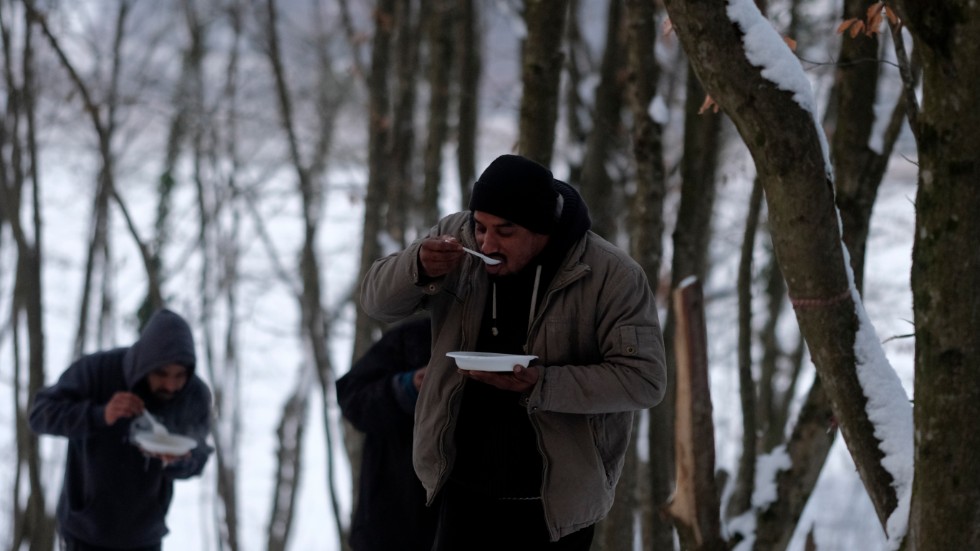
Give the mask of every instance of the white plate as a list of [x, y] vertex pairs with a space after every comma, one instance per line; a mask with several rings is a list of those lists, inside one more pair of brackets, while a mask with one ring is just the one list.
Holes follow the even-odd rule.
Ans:
[[499, 372], [512, 372], [514, 365], [521, 365], [525, 367], [538, 356], [534, 355], [522, 355], [506, 354], [486, 352], [476, 352], [468, 351], [466, 352], [448, 352], [447, 356], [455, 359], [458, 367], [462, 369], [469, 370]]
[[197, 441], [188, 437], [175, 434], [156, 434], [149, 432], [139, 432], [134, 435], [135, 442], [145, 451], [152, 453], [182, 456], [197, 446]]

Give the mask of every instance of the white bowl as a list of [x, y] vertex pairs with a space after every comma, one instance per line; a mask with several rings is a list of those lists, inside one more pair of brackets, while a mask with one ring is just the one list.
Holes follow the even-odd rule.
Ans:
[[146, 451], [151, 453], [180, 456], [185, 454], [197, 446], [197, 441], [192, 438], [175, 434], [163, 434], [148, 432], [139, 432], [134, 435], [134, 438], [139, 447]]
[[447, 356], [455, 359], [458, 367], [467, 370], [499, 372], [512, 372], [514, 365], [520, 365], [526, 368], [530, 362], [538, 357], [535, 355], [520, 355], [484, 352], [462, 351], [458, 352], [448, 352]]

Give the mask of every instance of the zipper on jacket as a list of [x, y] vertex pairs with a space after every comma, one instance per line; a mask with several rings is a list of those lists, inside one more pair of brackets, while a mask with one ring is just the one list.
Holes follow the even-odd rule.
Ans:
[[[443, 463], [443, 467], [439, 474], [433, 497], [437, 496], [443, 488], [451, 473], [455, 461], [455, 457], [450, 461], [447, 451], [447, 437], [454, 437], [461, 395], [466, 384], [466, 379], [462, 378], [456, 387], [450, 392], [447, 422], [441, 429], [438, 438], [438, 451]], [[473, 283], [467, 283], [465, 290], [456, 289], [460, 291], [460, 303], [464, 305], [460, 320], [472, 319], [473, 301], [468, 299], [475, 292]], [[469, 329], [465, 324], [461, 322], [460, 337], [460, 350], [466, 350], [468, 341]], [[482, 311], [477, 319], [482, 320]], [[432, 504], [432, 500], [428, 500], [428, 505]], [[466, 260], [476, 260], [470, 258]]]
[[452, 470], [455, 457], [450, 461], [446, 448], [447, 436], [451, 436], [455, 431], [457, 413], [452, 404], [460, 402], [461, 398], [461, 394], [466, 382], [464, 379], [454, 388], [449, 397], [449, 414], [446, 425], [442, 428], [438, 436], [439, 448], [439, 455], [442, 457], [443, 467], [439, 474], [437, 484], [431, 500], [427, 500], [427, 505], [432, 505], [435, 497], [440, 493], [449, 477]]
[[[540, 308], [529, 325], [524, 348], [526, 354], [530, 353], [530, 344], [533, 340], [531, 335], [535, 334], [553, 297], [557, 292], [566, 288], [572, 283], [579, 280], [588, 271], [588, 267], [577, 260], [574, 269], [570, 270], [570, 276], [564, 280], [553, 279], [557, 284], [550, 286], [545, 295]], [[545, 491], [550, 466], [548, 457], [545, 452], [540, 428], [535, 416], [529, 413], [528, 417], [535, 432], [538, 451], [542, 459], [542, 467], [540, 491], [543, 515], [550, 535], [556, 536], [549, 513], [549, 497]]]

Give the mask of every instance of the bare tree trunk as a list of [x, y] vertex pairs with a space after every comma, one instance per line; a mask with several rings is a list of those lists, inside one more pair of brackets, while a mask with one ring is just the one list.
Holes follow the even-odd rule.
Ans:
[[[268, 57], [273, 73], [282, 129], [286, 135], [290, 160], [295, 171], [303, 217], [303, 240], [299, 264], [299, 272], [302, 284], [299, 299], [301, 326], [308, 352], [320, 385], [326, 446], [326, 477], [335, 527], [343, 547], [346, 540], [335, 484], [333, 442], [333, 423], [329, 415], [329, 405], [333, 390], [333, 370], [328, 349], [329, 322], [323, 312], [319, 262], [316, 245], [317, 234], [323, 208], [321, 191], [314, 180], [325, 172], [325, 156], [330, 151], [337, 108], [327, 90], [318, 89], [317, 106], [317, 142], [310, 146], [311, 153], [308, 163], [304, 161], [294, 120], [292, 96], [280, 51], [278, 24], [278, 8], [276, 0], [267, 0], [265, 18], [268, 47]], [[329, 60], [320, 57], [316, 69], [322, 82], [329, 82]], [[283, 479], [283, 489], [278, 490], [274, 500], [281, 501], [283, 492], [297, 492], [297, 487]], [[296, 443], [296, 461], [300, 460], [301, 441]], [[288, 524], [282, 542], [285, 546], [288, 533]], [[282, 519], [269, 528], [279, 529]], [[273, 536], [278, 537], [278, 532], [270, 532], [270, 546]], [[319, 34], [316, 38], [317, 44], [324, 38]], [[326, 50], [320, 45], [321, 54]], [[280, 475], [290, 474], [284, 471]]]
[[693, 69], [689, 66], [687, 71], [683, 155], [681, 162], [681, 196], [677, 216], [677, 222], [673, 235], [674, 256], [672, 268], [671, 287], [675, 289], [679, 282], [691, 276], [695, 276], [702, 280], [707, 276], [707, 252], [711, 237], [711, 223], [716, 193], [716, 176], [721, 138], [721, 130], [724, 119], [722, 114], [707, 113], [699, 114], [699, 108], [703, 101], [705, 92]]
[[[586, 79], [592, 78], [597, 70], [590, 43], [583, 32], [581, 19], [586, 16], [581, 11], [582, 0], [569, 0], [569, 14], [567, 22], [564, 43], [567, 58], [563, 72], [563, 99], [564, 123], [568, 137], [567, 141], [570, 148], [585, 148], [591, 128], [592, 106], [588, 98], [584, 95]], [[581, 166], [584, 161], [584, 152], [581, 159], [572, 157], [569, 161], [569, 181], [588, 186], [581, 176]], [[592, 207], [597, 204], [588, 194], [590, 189], [583, 187], [581, 192], [587, 204]], [[596, 231], [598, 226], [595, 213], [589, 213], [592, 220], [592, 230]], [[603, 59], [607, 56], [608, 52], [602, 52]], [[606, 39], [608, 48], [609, 37], [607, 33]], [[621, 6], [621, 2], [616, 2], [617, 5]], [[609, 10], [613, 9], [611, 2]]]
[[133, 218], [114, 184], [115, 161], [112, 143], [116, 127], [116, 111], [118, 107], [118, 83], [123, 53], [123, 47], [130, 2], [120, 2], [113, 39], [113, 54], [108, 97], [103, 105], [96, 103], [86, 83], [81, 77], [57, 38], [48, 27], [44, 14], [38, 11], [31, 0], [26, 0], [24, 4], [32, 18], [39, 26], [82, 99], [85, 111], [89, 116], [98, 140], [99, 153], [102, 163], [99, 173], [99, 185], [103, 186], [115, 201], [125, 221], [141, 257], [147, 277], [147, 295], [140, 312], [141, 319], [145, 320], [153, 310], [163, 306], [162, 287], [159, 259], [151, 247], [140, 236]]
[[[43, 322], [42, 254], [43, 229], [34, 99], [34, 56], [32, 27], [26, 17], [23, 23], [23, 48], [19, 65], [13, 63], [12, 38], [6, 22], [0, 20], [0, 30], [2, 34], [4, 66], [3, 77], [7, 94], [6, 115], [0, 125], [0, 201], [3, 214], [1, 219], [9, 225], [17, 248], [16, 272], [10, 322], [14, 334], [12, 406], [15, 422], [14, 432], [17, 444], [14, 491], [10, 500], [13, 519], [13, 547], [18, 548], [28, 541], [31, 550], [46, 551], [53, 549], [55, 538], [55, 523], [46, 510], [43, 485], [41, 481], [41, 462], [37, 436], [28, 428], [27, 417], [35, 394], [45, 383], [45, 350]], [[26, 329], [27, 355], [27, 379], [25, 388], [21, 358], [19, 329], [22, 325]], [[21, 481], [26, 468], [28, 486], [26, 504], [23, 499]], [[22, 204], [31, 216], [29, 220], [22, 220]], [[22, 75], [15, 75], [13, 69], [18, 66], [22, 68]], [[28, 398], [26, 404], [22, 399], [25, 394]], [[23, 204], [29, 200], [29, 209]]]
[[451, 92], [451, 83], [454, 40], [453, 32], [456, 15], [455, 0], [429, 0], [429, 16], [425, 23], [427, 39], [429, 45], [428, 74], [430, 97], [426, 143], [424, 155], [424, 183], [420, 210], [423, 218], [430, 225], [439, 218], [439, 205], [440, 185], [442, 181], [443, 148], [448, 138], [448, 122]]
[[[865, 250], [872, 209], [883, 176], [904, 120], [905, 112], [904, 96], [900, 95], [885, 132], [880, 151], [874, 151], [870, 145], [876, 117], [875, 105], [879, 94], [879, 80], [880, 70], [878, 65], [879, 41], [876, 35], [851, 37], [845, 32], [842, 36], [841, 51], [837, 65], [835, 87], [832, 97], [837, 101], [833, 109], [837, 115], [833, 123], [831, 150], [835, 174], [836, 200], [843, 228], [843, 239], [849, 250], [857, 288], [862, 289]], [[843, 18], [864, 18], [869, 4], [859, 0], [849, 0], [845, 2]]]
[[[595, 91], [591, 129], [588, 135], [579, 180], [582, 184], [582, 193], [590, 209], [593, 231], [614, 242], [619, 230], [617, 223], [622, 217], [617, 214], [622, 211], [616, 206], [622, 204], [622, 185], [611, 176], [608, 169], [613, 154], [622, 148], [624, 126], [622, 122], [623, 96], [622, 92], [624, 71], [630, 71], [632, 78], [636, 78], [638, 67], [627, 67], [627, 40], [623, 14], [623, 0], [611, 0], [609, 4], [606, 28], [606, 42], [600, 70], [600, 79]], [[656, 64], [640, 70], [654, 69], [654, 74], [642, 78], [650, 78], [654, 87], [657, 81]], [[643, 108], [643, 125], [647, 125], [647, 109]], [[652, 41], [646, 46], [652, 57], [654, 45]], [[652, 277], [650, 281], [656, 281], [658, 277]], [[634, 26], [640, 23], [630, 22]]]
[[976, 245], [980, 230], [980, 193], [977, 188], [980, 172], [977, 150], [980, 145], [980, 112], [970, 106], [975, 99], [980, 73], [980, 61], [973, 50], [962, 46], [980, 40], [980, 5], [956, 0], [933, 6], [904, 1], [899, 2], [902, 19], [911, 33], [923, 68], [921, 111], [910, 122], [918, 142], [919, 170], [912, 276], [912, 288], [915, 311], [915, 470], [907, 547], [920, 550], [979, 548], [980, 540], [980, 471], [976, 459], [980, 435], [971, 425], [980, 417], [980, 302], [980, 248]]
[[728, 517], [735, 517], [750, 509], [752, 493], [755, 487], [755, 473], [757, 453], [757, 413], [756, 386], [752, 373], [752, 346], [753, 342], [752, 315], [752, 260], [755, 250], [756, 236], [763, 199], [763, 190], [760, 182], [756, 181], [751, 194], [743, 237], [738, 275], [738, 357], [739, 391], [743, 419], [742, 428], [742, 451], [734, 484], [734, 491], [729, 501], [726, 513]]
[[40, 218], [38, 180], [35, 173], [31, 178], [33, 219], [31, 225], [34, 242], [30, 245], [21, 231], [15, 228], [15, 234], [22, 235], [18, 240], [18, 257], [11, 325], [15, 327], [23, 323], [26, 329], [28, 346], [28, 375], [25, 393], [29, 397], [26, 404], [21, 401], [23, 383], [20, 362], [15, 362], [13, 401], [16, 423], [15, 432], [18, 445], [18, 479], [22, 468], [27, 468], [29, 491], [26, 503], [21, 510], [21, 496], [15, 495], [13, 501], [22, 521], [14, 527], [19, 533], [15, 541], [29, 541], [31, 550], [47, 551], [53, 548], [55, 537], [54, 519], [49, 516], [46, 510], [40, 470], [41, 464], [37, 435], [33, 434], [27, 424], [27, 417], [35, 395], [45, 384], [44, 361], [44, 335], [42, 323], [42, 311], [41, 259], [40, 244], [43, 230]]
[[[758, 334], [762, 346], [757, 409], [760, 426], [760, 451], [766, 453], [784, 442], [790, 404], [795, 394], [798, 379], [802, 369], [802, 349], [805, 345], [799, 337], [792, 350], [785, 350], [777, 336], [777, 330], [786, 302], [786, 287], [771, 248], [766, 246], [768, 262], [764, 270], [766, 280], [767, 316], [763, 327]], [[777, 382], [779, 378], [790, 383]]]
[[[688, 68], [687, 73], [684, 125], [684, 147], [681, 162], [681, 182], [680, 201], [674, 230], [670, 288], [674, 289], [687, 277], [694, 276], [703, 282], [707, 277], [707, 253], [711, 235], [711, 222], [716, 193], [716, 177], [722, 121], [722, 115], [709, 113], [702, 116], [698, 112], [704, 97], [704, 91], [693, 70]], [[671, 549], [674, 544], [674, 528], [658, 512], [673, 492], [675, 392], [676, 368], [673, 348], [669, 345], [666, 349], [667, 359], [667, 390], [663, 403], [650, 411], [649, 439], [650, 443], [650, 473], [653, 510], [651, 515], [652, 535], [650, 549]], [[669, 307], [664, 327], [664, 342], [673, 342], [676, 313]]]
[[297, 490], [300, 482], [304, 420], [307, 414], [311, 384], [309, 371], [302, 370], [295, 388], [285, 406], [276, 432], [278, 445], [275, 481], [268, 531], [267, 551], [286, 551], [293, 520]]
[[[612, 0], [607, 11], [606, 39], [600, 72], [600, 80], [595, 91], [595, 103], [592, 109], [592, 127], [587, 134], [583, 161], [577, 181], [581, 181], [582, 193], [589, 207], [593, 231], [612, 241], [616, 241], [618, 212], [614, 205], [622, 201], [620, 192], [607, 170], [611, 154], [617, 144], [617, 134], [622, 133], [621, 112], [623, 107], [622, 76], [624, 70], [641, 71], [648, 68], [630, 64], [626, 61], [627, 39], [623, 13], [624, 9], [622, 0]], [[616, 499], [607, 517], [599, 523], [592, 549], [598, 550], [632, 549], [635, 533], [635, 512], [642, 504], [640, 492], [646, 477], [637, 453], [639, 414], [634, 417], [634, 433], [617, 487]], [[625, 229], [632, 239], [658, 241], [659, 235], [646, 235], [648, 229], [642, 225], [648, 221], [637, 217], [631, 220]], [[569, 118], [575, 117], [572, 113], [584, 109], [584, 100], [574, 93], [575, 102], [568, 101]], [[582, 85], [574, 80], [569, 85], [570, 90], [577, 90]], [[656, 184], [648, 180], [642, 183], [645, 189]], [[646, 121], [639, 121], [636, 126], [645, 128]], [[645, 93], [639, 90], [631, 90], [635, 95]], [[638, 189], [637, 203], [642, 200]], [[656, 272], [656, 265], [648, 267]], [[579, 27], [570, 23], [569, 28]], [[655, 274], [650, 281], [657, 280]], [[638, 247], [646, 246], [637, 242]]]
[[[361, 233], [362, 241], [357, 282], [361, 281], [373, 262], [382, 255], [380, 239], [385, 228], [385, 211], [402, 207], [402, 192], [411, 182], [398, 183], [399, 179], [411, 177], [410, 161], [414, 147], [414, 131], [411, 123], [415, 100], [414, 75], [400, 73], [398, 98], [394, 114], [391, 105], [388, 73], [393, 62], [391, 49], [397, 14], [401, 14], [400, 29], [407, 29], [407, 2], [398, 3], [393, 0], [379, 0], [374, 12], [374, 34], [371, 52], [371, 63], [367, 80], [368, 94], [368, 175], [364, 203], [364, 219]], [[381, 326], [365, 314], [358, 304], [356, 311], [354, 340], [352, 351], [352, 363], [362, 356], [375, 340], [374, 334]], [[359, 480], [363, 436], [347, 424], [345, 432], [345, 446], [352, 470], [352, 480]], [[417, 51], [411, 44], [408, 49], [398, 48], [401, 57], [399, 64], [412, 65], [417, 64]], [[353, 490], [353, 506], [357, 506], [358, 493], [356, 483]], [[385, 201], [389, 193], [396, 198], [392, 201]], [[389, 188], [391, 181], [395, 181], [396, 189]], [[396, 142], [398, 146], [394, 152], [389, 151]], [[389, 222], [386, 227], [398, 226]], [[404, 238], [404, 233], [393, 236]], [[402, 36], [408, 36], [404, 30]]]
[[[848, 280], [833, 198], [833, 185], [812, 105], [805, 106], [762, 76], [760, 68], [749, 63], [742, 44], [741, 26], [734, 24], [723, 7], [673, 0], [667, 3], [672, 22], [685, 50], [700, 52], [692, 61], [710, 94], [732, 118], [752, 154], [767, 196], [774, 245], [803, 334], [807, 340], [818, 372], [832, 401], [849, 449], [883, 527], [900, 500], [894, 484], [904, 484], [883, 463], [883, 439], [889, 438], [889, 446], [905, 447], [902, 436], [878, 431], [866, 408], [868, 400], [858, 377], [859, 360], [854, 349], [859, 325], [858, 312], [863, 310]], [[896, 394], [905, 394], [896, 376], [887, 366], [860, 365], [861, 369], [875, 369], [874, 377], [882, 377]], [[911, 432], [911, 408], [897, 412], [901, 424], [907, 421]], [[755, 20], [762, 19], [761, 13], [746, 11], [738, 15]]]
[[462, 207], [468, 207], [472, 184], [475, 180], [476, 168], [476, 138], [479, 110], [479, 86], [482, 70], [480, 19], [478, 7], [484, 4], [475, 0], [460, 0], [459, 5], [460, 13], [457, 19], [456, 40], [458, 46], [458, 59], [454, 62], [459, 71], [458, 112], [457, 138], [458, 152], [457, 156], [459, 183], [461, 189]]
[[[239, 192], [238, 173], [241, 161], [238, 145], [238, 87], [240, 54], [242, 45], [245, 13], [243, 3], [236, 1], [228, 6], [227, 15], [232, 33], [222, 91], [226, 124], [223, 128], [225, 139], [223, 150], [206, 152], [211, 159], [228, 159], [231, 168], [227, 180], [210, 179], [211, 194], [203, 178], [197, 178], [201, 224], [199, 241], [202, 251], [201, 285], [202, 289], [201, 324], [204, 333], [208, 367], [213, 385], [215, 420], [212, 431], [215, 446], [217, 503], [215, 512], [218, 550], [239, 550], [239, 502], [237, 490], [239, 457], [241, 375], [238, 353], [238, 329], [239, 325], [237, 291], [239, 282], [240, 226], [244, 199]], [[217, 303], [224, 299], [226, 314], [222, 343], [218, 344]], [[231, 227], [224, 231], [221, 227], [222, 214], [230, 211]], [[220, 266], [218, 279], [212, 276], [211, 261]], [[195, 148], [199, 155], [206, 155], [203, 145]], [[206, 200], [210, 195], [213, 204], [209, 206]], [[224, 354], [216, 353], [220, 347]], [[221, 149], [217, 143], [212, 146]]]
[[[844, 242], [848, 248], [857, 288], [861, 288], [865, 248], [871, 212], [877, 190], [901, 127], [904, 102], [901, 96], [884, 134], [881, 154], [872, 150], [869, 143], [875, 120], [874, 107], [878, 90], [878, 68], [874, 61], [878, 53], [878, 41], [873, 38], [844, 36], [836, 83], [831, 95], [836, 104], [829, 110], [837, 115], [828, 122], [833, 127], [831, 152], [835, 168], [836, 199], [842, 222]], [[818, 377], [816, 383], [808, 394], [786, 447], [795, 468], [780, 473], [777, 479], [777, 498], [766, 510], [758, 512], [756, 546], [761, 549], [786, 549], [834, 440], [831, 405]], [[782, 378], [792, 381], [778, 406], [773, 399], [775, 340], [769, 338], [768, 357], [763, 359], [760, 398], [771, 418], [758, 420], [765, 423], [765, 438], [760, 444], [767, 450], [773, 449], [783, 438], [788, 402], [792, 396], [800, 366], [799, 362], [792, 362], [792, 374]], [[863, 17], [866, 11], [865, 5], [849, 1], [843, 18]], [[769, 332], [774, 331], [777, 310], [770, 306]], [[771, 300], [777, 300], [776, 294], [770, 294]], [[729, 513], [740, 512], [730, 508]]]
[[796, 420], [793, 432], [786, 444], [785, 451], [793, 468], [780, 471], [776, 477], [776, 501], [756, 514], [756, 548], [760, 550], [781, 550], [787, 548], [805, 506], [811, 494], [835, 438], [834, 413], [819, 376], [812, 386]]
[[420, 64], [421, 30], [424, 14], [431, 11], [430, 3], [407, 0], [395, 5], [396, 46], [390, 54], [396, 58], [394, 65], [397, 79], [390, 135], [391, 143], [386, 145], [390, 150], [390, 182], [383, 184], [388, 188], [385, 228], [395, 242], [405, 244], [413, 229], [417, 229], [423, 224], [431, 224], [432, 220], [422, 219], [421, 223], [415, 220], [418, 206], [413, 199], [418, 195], [417, 191], [420, 187], [417, 157], [415, 123], [418, 78]]
[[80, 357], [84, 351], [86, 337], [89, 333], [88, 326], [89, 311], [93, 292], [93, 282], [98, 273], [106, 274], [108, 270], [104, 267], [108, 264], [108, 255], [107, 230], [109, 211], [109, 196], [108, 191], [103, 185], [97, 185], [93, 205], [93, 213], [91, 217], [91, 227], [83, 282], [82, 286], [78, 320], [72, 357]]
[[633, 121], [632, 136], [636, 173], [636, 190], [630, 204], [630, 253], [646, 271], [649, 281], [658, 283], [662, 257], [662, 236], [664, 232], [663, 207], [665, 192], [665, 174], [663, 163], [662, 126], [650, 116], [649, 108], [655, 97], [659, 75], [659, 71], [654, 55], [655, 38], [657, 34], [653, 6], [647, 2], [628, 0], [627, 5], [628, 36], [627, 45], [629, 64], [629, 103]]
[[520, 109], [518, 153], [547, 166], [551, 165], [557, 119], [559, 90], [563, 60], [561, 45], [565, 30], [565, 23], [568, 16], [568, 0], [526, 0], [524, 17], [528, 32], [522, 52], [522, 82], [523, 90]]
[[[394, 8], [396, 4], [394, 0], [379, 0], [374, 13], [375, 27], [370, 74], [368, 78], [369, 112], [368, 178], [364, 208], [364, 223], [362, 229], [362, 243], [357, 281], [361, 281], [372, 264], [382, 253], [379, 239], [383, 227], [382, 218], [391, 170], [388, 155], [391, 130], [391, 110], [389, 102], [390, 94], [388, 79]], [[352, 361], [364, 354], [374, 340], [373, 334], [380, 326], [358, 307], [356, 321]]]
[[[663, 206], [666, 185], [663, 161], [662, 127], [652, 119], [649, 108], [656, 94], [660, 72], [655, 57], [655, 44], [656, 30], [654, 6], [647, 2], [626, 0], [624, 18], [626, 24], [625, 45], [627, 76], [627, 102], [632, 114], [632, 151], [635, 164], [635, 192], [630, 201], [628, 229], [631, 256], [643, 267], [649, 281], [657, 286], [662, 262]], [[621, 505], [618, 501], [613, 510], [611, 530], [629, 533], [629, 540], [609, 541], [612, 549], [620, 549], [628, 541], [632, 541], [634, 510], [637, 502], [635, 494], [632, 499], [626, 499]], [[651, 515], [640, 515], [642, 539], [649, 541], [652, 536]], [[648, 487], [649, 481], [637, 471], [631, 471], [635, 489], [641, 485]], [[635, 454], [640, 435], [638, 433], [631, 441], [631, 451]], [[620, 480], [620, 488], [629, 489], [630, 477], [625, 482]], [[608, 28], [610, 32], [620, 28], [610, 24]], [[619, 20], [610, 12], [610, 18]], [[612, 116], [611, 110], [605, 115]]]
[[349, 0], [338, 0], [338, 5], [340, 9], [342, 22], [349, 46], [350, 46], [353, 71], [356, 76], [362, 79], [366, 77], [366, 71], [362, 60], [361, 41], [358, 36], [358, 33], [354, 26], [353, 19], [350, 12]]

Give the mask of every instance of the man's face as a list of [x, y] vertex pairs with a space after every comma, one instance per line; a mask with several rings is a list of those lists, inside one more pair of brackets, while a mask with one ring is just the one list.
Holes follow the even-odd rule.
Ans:
[[170, 400], [186, 385], [188, 378], [188, 371], [186, 367], [179, 364], [170, 364], [159, 368], [151, 372], [147, 376], [147, 382], [150, 392], [156, 399], [164, 401]]
[[487, 272], [494, 275], [509, 275], [519, 272], [531, 262], [544, 248], [548, 244], [549, 236], [535, 233], [521, 226], [499, 217], [480, 211], [474, 211], [473, 216], [475, 220], [474, 230], [477, 243], [480, 249], [484, 254], [503, 261], [495, 266], [485, 265]]

